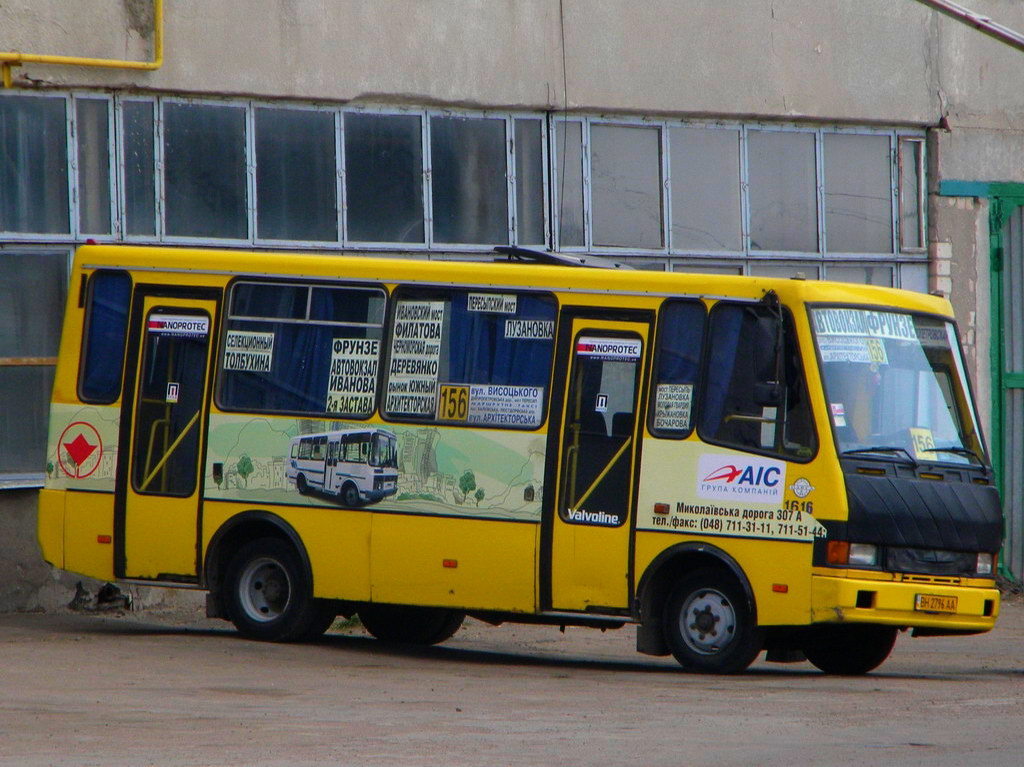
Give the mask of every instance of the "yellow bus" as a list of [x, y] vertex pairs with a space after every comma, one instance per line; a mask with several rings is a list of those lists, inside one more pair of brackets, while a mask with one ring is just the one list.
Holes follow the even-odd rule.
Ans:
[[888, 657], [899, 630], [921, 635], [980, 633], [992, 629], [1000, 606], [994, 571], [1003, 533], [1000, 502], [984, 447], [950, 304], [940, 297], [861, 285], [609, 269], [597, 260], [503, 248], [493, 262], [450, 262], [376, 257], [87, 245], [76, 253], [52, 399], [46, 488], [40, 494], [39, 539], [47, 562], [93, 578], [206, 590], [208, 614], [228, 619], [248, 638], [282, 641], [316, 638], [340, 615], [358, 615], [367, 630], [381, 640], [429, 644], [449, 639], [468, 615], [490, 623], [517, 622], [616, 628], [635, 623], [638, 652], [673, 656], [689, 671], [724, 673], [743, 670], [764, 650], [768, 661], [808, 660], [827, 673], [865, 674]]

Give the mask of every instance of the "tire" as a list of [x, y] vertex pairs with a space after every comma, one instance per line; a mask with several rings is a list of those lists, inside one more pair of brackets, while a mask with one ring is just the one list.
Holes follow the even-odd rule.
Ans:
[[360, 499], [357, 487], [353, 483], [349, 482], [344, 485], [341, 492], [341, 497], [343, 505], [352, 508], [360, 506]]
[[222, 597], [229, 618], [243, 636], [256, 640], [286, 642], [312, 639], [322, 634], [331, 624], [337, 613], [337, 605], [333, 601], [313, 598], [311, 585], [295, 549], [290, 543], [278, 538], [261, 538], [245, 544], [233, 556], [225, 572]]
[[359, 617], [365, 629], [377, 639], [386, 642], [411, 644], [425, 646], [438, 644], [452, 637], [462, 625], [466, 614], [461, 612], [442, 608], [412, 607], [388, 605], [368, 605], [359, 611]]
[[726, 674], [739, 672], [747, 668], [762, 650], [764, 642], [764, 632], [756, 624], [746, 596], [734, 577], [720, 569], [707, 568], [694, 571], [683, 576], [672, 590], [665, 604], [663, 616], [663, 627], [666, 641], [674, 657], [685, 669], [703, 673]]
[[296, 478], [296, 488], [299, 493], [303, 495], [308, 495], [310, 491], [308, 484], [303, 474], [299, 474]]
[[812, 630], [803, 648], [805, 656], [816, 667], [827, 674], [840, 675], [860, 675], [868, 673], [883, 663], [890, 654], [896, 639], [897, 629], [892, 627], [859, 624], [821, 626]]

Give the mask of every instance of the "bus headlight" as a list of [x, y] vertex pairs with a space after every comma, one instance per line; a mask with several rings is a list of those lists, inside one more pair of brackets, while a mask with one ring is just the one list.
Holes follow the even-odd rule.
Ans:
[[853, 565], [868, 566], [873, 566], [877, 565], [878, 559], [878, 548], [875, 544], [851, 543], [849, 551], [849, 564]]
[[992, 575], [994, 568], [994, 556], [990, 553], [982, 552], [977, 554], [976, 567], [976, 571], [978, 575]]

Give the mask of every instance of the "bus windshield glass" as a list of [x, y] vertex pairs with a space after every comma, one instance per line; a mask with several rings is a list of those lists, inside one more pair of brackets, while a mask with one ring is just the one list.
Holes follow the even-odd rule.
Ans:
[[819, 307], [811, 310], [812, 324], [822, 369], [825, 392], [840, 455], [853, 455], [913, 463], [924, 461], [982, 465], [983, 450], [964, 370], [964, 365], [953, 322], [901, 312], [838, 307]]
[[373, 436], [372, 451], [370, 459], [370, 464], [374, 466], [397, 468], [397, 441], [395, 437], [389, 434], [378, 433]]

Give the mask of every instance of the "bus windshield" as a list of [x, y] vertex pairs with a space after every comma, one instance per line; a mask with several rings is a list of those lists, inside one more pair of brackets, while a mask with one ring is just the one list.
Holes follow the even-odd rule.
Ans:
[[913, 463], [925, 461], [981, 465], [983, 452], [954, 325], [942, 319], [892, 311], [831, 307], [812, 308], [812, 324], [822, 367], [823, 382], [840, 455], [857, 455]]
[[373, 435], [372, 450], [370, 458], [370, 464], [374, 466], [384, 467], [397, 468], [397, 441], [395, 437], [389, 434], [378, 433]]

